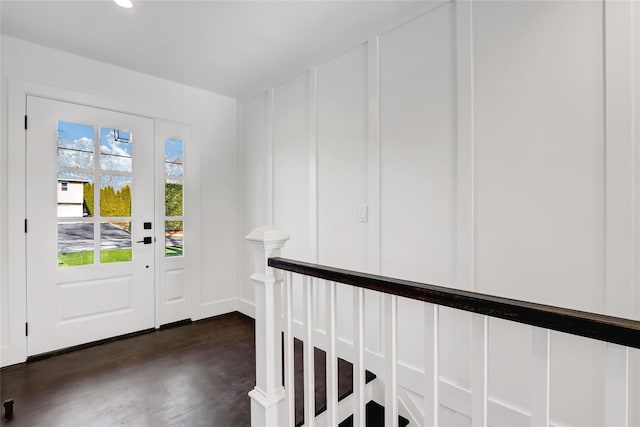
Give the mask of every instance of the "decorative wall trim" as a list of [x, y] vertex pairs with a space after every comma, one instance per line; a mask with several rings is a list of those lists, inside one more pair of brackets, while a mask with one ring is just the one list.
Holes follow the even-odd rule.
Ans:
[[[607, 141], [602, 165], [610, 164], [603, 172], [604, 182], [600, 182], [600, 175], [595, 171], [594, 191], [599, 191], [594, 209], [604, 210], [603, 205], [607, 204], [606, 215], [593, 226], [602, 232], [602, 247], [607, 246], [607, 253], [598, 254], [598, 263], [607, 267], [603, 274], [605, 286], [601, 289], [603, 307], [623, 299], [631, 311], [630, 317], [640, 318], [640, 288], [638, 284], [640, 273], [640, 242], [639, 227], [640, 197], [637, 192], [640, 187], [640, 151], [638, 137], [640, 133], [640, 62], [637, 48], [640, 44], [640, 5], [636, 1], [628, 0], [620, 2], [608, 2], [604, 7], [620, 7], [632, 7], [627, 28], [616, 28], [611, 22], [605, 29], [602, 42], [613, 47], [617, 42], [609, 30], [617, 30], [618, 36], [626, 30], [629, 57], [630, 63], [619, 69], [622, 74], [610, 71], [603, 76], [608, 89], [612, 89], [605, 99], [605, 112], [609, 121], [605, 134]], [[482, 278], [476, 270], [476, 258], [481, 259], [478, 242], [477, 215], [478, 201], [478, 176], [481, 172], [475, 166], [482, 146], [476, 147], [476, 103], [481, 101], [474, 77], [474, 73], [483, 63], [475, 56], [482, 45], [474, 40], [474, 26], [482, 16], [471, 1], [453, 2], [455, 25], [455, 49], [457, 120], [454, 161], [455, 191], [454, 279], [451, 285], [459, 289], [477, 290]], [[379, 64], [380, 58], [379, 37], [414, 20], [434, 9], [430, 7], [394, 23], [367, 39], [368, 127], [367, 192], [369, 211], [369, 223], [367, 227], [367, 271], [374, 274], [381, 272], [381, 227], [380, 212], [382, 201], [381, 189], [380, 114], [380, 102]], [[309, 74], [309, 88], [305, 104], [309, 109], [309, 157], [310, 177], [317, 180], [310, 183], [310, 200], [298, 200], [308, 208], [310, 230], [310, 246], [315, 249], [312, 259], [318, 255], [317, 140], [318, 124], [312, 123], [317, 106], [316, 67], [350, 51], [352, 47], [306, 67], [303, 72]], [[471, 415], [469, 391], [441, 379], [441, 391], [445, 399], [451, 399], [453, 403], [445, 405], [460, 414]], [[489, 395], [488, 411], [490, 424], [494, 414], [504, 414], [504, 419], [526, 421], [529, 416], [525, 411]], [[620, 95], [628, 98], [612, 99], [613, 92], [623, 79], [635, 89], [630, 93], [618, 90]], [[615, 134], [628, 133], [626, 145], [622, 150], [611, 145]], [[611, 256], [622, 248], [630, 249], [630, 259], [616, 259]], [[631, 377], [637, 377], [637, 356], [634, 351], [631, 355]], [[627, 175], [615, 176], [617, 159], [622, 159]], [[631, 383], [631, 397], [640, 394], [639, 380]], [[615, 195], [622, 184], [623, 199], [611, 203], [610, 198]], [[338, 353], [349, 354], [348, 343], [338, 344]], [[374, 365], [379, 358], [368, 350], [366, 359]], [[610, 120], [616, 109], [622, 112], [617, 124]], [[382, 331], [384, 326], [371, 318], [372, 327]], [[272, 127], [274, 113], [272, 104], [267, 114]], [[613, 67], [613, 59], [608, 57], [603, 67]], [[287, 82], [299, 76], [302, 72], [296, 72]], [[322, 343], [324, 339], [314, 337], [314, 342]], [[640, 410], [636, 409], [636, 419], [640, 420]], [[381, 305], [372, 300], [370, 305], [378, 305], [381, 313]], [[619, 277], [625, 283], [621, 286], [617, 285]], [[450, 331], [455, 336], [465, 331]], [[456, 356], [456, 363], [465, 360]], [[400, 385], [403, 377], [399, 370]], [[626, 60], [619, 55], [618, 61]], [[618, 316], [622, 313], [608, 313]], [[560, 425], [554, 420], [552, 425]], [[272, 174], [268, 179], [273, 182]]]
[[267, 220], [267, 225], [273, 226], [275, 223], [275, 210], [274, 195], [275, 191], [274, 176], [274, 159], [275, 157], [274, 146], [275, 98], [275, 88], [270, 88], [267, 93], [267, 136], [266, 140], [267, 148], [267, 190], [266, 194]]
[[475, 254], [475, 183], [473, 124], [473, 38], [472, 15], [472, 2], [455, 2], [456, 23], [457, 55], [456, 61], [457, 69], [457, 131], [456, 152], [457, 156], [456, 173], [456, 200], [457, 223], [455, 229], [455, 237], [454, 282], [456, 287], [462, 289], [475, 290], [475, 276], [474, 272]]
[[318, 262], [319, 251], [318, 244], [318, 157], [318, 67], [314, 66], [308, 71], [307, 88], [307, 120], [309, 164], [309, 228], [308, 232], [309, 252], [309, 258]]
[[377, 36], [372, 38], [367, 42], [368, 78], [368, 135], [367, 184], [368, 212], [367, 247], [367, 271], [373, 274], [381, 274], [381, 221], [380, 217], [381, 199], [381, 163], [380, 140], [380, 68], [379, 64], [380, 58], [380, 38]]

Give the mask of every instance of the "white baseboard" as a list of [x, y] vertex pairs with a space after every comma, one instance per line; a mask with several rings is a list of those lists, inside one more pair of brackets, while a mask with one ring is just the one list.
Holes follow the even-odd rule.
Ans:
[[236, 310], [236, 298], [230, 298], [222, 300], [203, 303], [198, 307], [197, 312], [193, 319], [194, 320], [199, 320], [215, 316], [232, 312]]
[[0, 367], [4, 367], [20, 363], [25, 362], [27, 357], [26, 354], [26, 345], [23, 347], [17, 345], [2, 347], [0, 347]]
[[236, 310], [243, 314], [252, 318], [255, 318], [255, 305], [253, 302], [246, 300], [242, 298], [237, 298], [236, 301]]

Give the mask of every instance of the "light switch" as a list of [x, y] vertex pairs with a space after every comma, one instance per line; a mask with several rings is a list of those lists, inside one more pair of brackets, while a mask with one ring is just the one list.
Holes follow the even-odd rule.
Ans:
[[359, 221], [363, 223], [369, 222], [368, 221], [368, 206], [366, 205], [360, 205], [358, 211]]

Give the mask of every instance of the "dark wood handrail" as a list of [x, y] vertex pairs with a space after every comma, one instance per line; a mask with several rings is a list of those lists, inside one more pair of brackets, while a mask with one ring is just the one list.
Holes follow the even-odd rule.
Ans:
[[270, 258], [267, 264], [271, 267], [313, 277], [422, 301], [466, 311], [490, 316], [566, 333], [636, 348], [640, 348], [640, 321], [529, 302], [405, 280], [358, 272], [282, 258]]

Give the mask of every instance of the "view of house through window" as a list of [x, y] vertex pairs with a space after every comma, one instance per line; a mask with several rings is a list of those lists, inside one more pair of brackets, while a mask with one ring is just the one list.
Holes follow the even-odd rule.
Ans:
[[[58, 121], [57, 132], [58, 161], [57, 192], [58, 239], [58, 266], [63, 267], [87, 265], [98, 263], [126, 262], [132, 260], [131, 240], [132, 136], [130, 132], [107, 128], [100, 128], [96, 145], [95, 130], [93, 126], [62, 121]], [[99, 256], [96, 260], [96, 246], [99, 242]]]
[[182, 256], [184, 248], [183, 242], [184, 236], [183, 190], [184, 168], [184, 142], [181, 140], [169, 138], [165, 140], [165, 163], [164, 167], [165, 183], [165, 256], [169, 257], [176, 256]]

